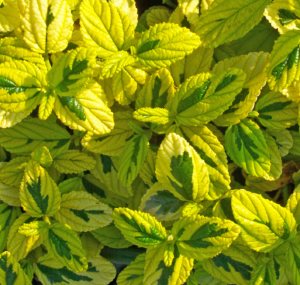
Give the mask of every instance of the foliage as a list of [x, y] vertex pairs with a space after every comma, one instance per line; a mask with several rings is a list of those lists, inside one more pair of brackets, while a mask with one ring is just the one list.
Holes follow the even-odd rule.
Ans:
[[118, 285], [161, 285], [200, 284], [275, 285], [300, 284], [300, 136], [299, 132], [300, 72], [300, 2], [296, 0], [178, 0], [178, 7], [170, 0], [163, 0], [161, 6], [153, 6], [138, 17], [135, 0], [1, 0], [0, 8], [0, 285], [32, 284], [33, 280], [39, 280], [43, 285], [64, 284], [108, 284], [115, 279]]

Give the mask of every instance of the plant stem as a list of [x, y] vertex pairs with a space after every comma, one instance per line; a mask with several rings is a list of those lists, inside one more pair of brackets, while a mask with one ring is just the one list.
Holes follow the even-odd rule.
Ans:
[[48, 54], [45, 54], [44, 57], [45, 62], [48, 72], [51, 68], [51, 66]]
[[276, 202], [280, 196], [283, 190], [283, 187], [279, 188], [279, 189], [273, 199], [273, 202]]
[[287, 201], [289, 197], [289, 189], [288, 185], [285, 185], [283, 188], [283, 206], [285, 207], [287, 203]]

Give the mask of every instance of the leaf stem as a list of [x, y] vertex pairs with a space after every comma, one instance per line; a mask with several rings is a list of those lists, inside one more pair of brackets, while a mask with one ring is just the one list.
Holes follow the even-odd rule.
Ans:
[[46, 54], [44, 55], [44, 59], [48, 72], [51, 68], [51, 66], [48, 54]]
[[287, 201], [289, 197], [289, 189], [288, 185], [285, 185], [283, 188], [283, 206], [285, 207], [287, 203]]

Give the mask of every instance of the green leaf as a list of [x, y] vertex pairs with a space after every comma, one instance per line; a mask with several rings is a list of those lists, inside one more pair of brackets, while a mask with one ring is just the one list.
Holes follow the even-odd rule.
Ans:
[[172, 116], [171, 118], [170, 113], [167, 109], [161, 108], [149, 108], [145, 107], [147, 108], [141, 108], [136, 111], [135, 111], [133, 115], [135, 119], [140, 121], [143, 122], [147, 122], [155, 124], [164, 125], [169, 123], [172, 122]]
[[174, 63], [170, 67], [170, 71], [174, 80], [176, 86], [179, 86], [190, 77], [196, 75], [200, 73], [209, 72], [210, 68], [213, 57], [213, 49], [203, 48], [204, 47], [199, 47], [190, 54], [183, 59]]
[[96, 161], [96, 163], [95, 168], [91, 170], [91, 173], [102, 183], [106, 186], [108, 191], [117, 195], [121, 197], [130, 197], [134, 195], [133, 193], [134, 193], [131, 186], [127, 187], [124, 187], [118, 178], [118, 172], [116, 166], [119, 164], [117, 164], [115, 159], [114, 158], [114, 162], [111, 157], [104, 155], [98, 155], [94, 154], [93, 156]]
[[83, 0], [80, 6], [80, 19], [81, 23], [80, 27], [80, 31], [83, 37], [83, 40], [86, 45], [92, 48], [96, 48], [99, 58], [106, 58], [121, 50], [128, 50], [132, 43], [134, 36], [134, 28], [135, 28], [130, 19], [123, 11], [112, 4], [105, 1], [99, 0], [94, 1], [90, 0]]
[[282, 157], [286, 156], [293, 145], [293, 138], [289, 130], [283, 129], [267, 129], [267, 133], [272, 136], [275, 140], [278, 147], [280, 153]]
[[115, 112], [114, 115], [115, 126], [109, 134], [101, 135], [95, 135], [89, 132], [82, 138], [81, 144], [89, 150], [95, 153], [100, 153], [104, 155], [120, 156], [129, 139], [131, 138], [134, 133], [130, 127], [128, 123], [135, 121], [132, 115], [132, 111], [125, 111], [123, 112]]
[[300, 75], [299, 56], [300, 49], [299, 45], [300, 35], [300, 31], [294, 30], [281, 35], [275, 43], [273, 50], [271, 54], [270, 63], [268, 70], [269, 85], [270, 89], [276, 91], [280, 91], [284, 89], [290, 85], [293, 81], [298, 79]]
[[270, 156], [265, 139], [264, 139], [262, 131], [259, 128], [255, 123], [248, 119], [243, 119], [239, 124], [230, 126], [227, 130], [225, 136], [225, 147], [228, 154], [232, 160], [249, 174], [258, 177], [262, 177], [270, 171], [271, 162], [270, 161]]
[[80, 93], [80, 91], [84, 88], [92, 74], [94, 68], [96, 63], [96, 54], [94, 49], [89, 49], [81, 47], [76, 49], [72, 50], [66, 54], [62, 55], [55, 63], [47, 75], [49, 83], [51, 88], [54, 89], [59, 96], [64, 96], [68, 97], [64, 99], [63, 103], [77, 110], [76, 101], [72, 101], [72, 97]]
[[112, 220], [112, 209], [107, 205], [101, 202], [90, 194], [84, 191], [72, 191], [63, 195], [62, 196], [61, 203], [59, 211], [55, 214], [55, 218], [62, 224], [68, 224], [73, 230], [83, 232], [94, 230], [100, 227], [108, 225]]
[[[264, 10], [271, 0], [258, 1], [260, 0], [253, 1], [251, 0], [244, 1], [224, 0], [215, 0], [201, 16], [196, 26], [195, 31], [200, 37], [202, 47], [208, 47], [213, 48], [225, 43], [242, 37], [256, 25], [259, 23], [263, 16]], [[232, 7], [229, 10], [228, 7]]]
[[80, 240], [76, 232], [72, 230], [69, 226], [58, 223], [55, 224], [51, 225], [49, 229], [46, 234], [46, 246], [49, 253], [54, 259], [58, 260], [61, 264], [65, 266], [70, 270], [77, 272], [87, 271], [88, 265], [82, 245]]
[[6, 111], [13, 112], [31, 112], [39, 103], [43, 95], [42, 91], [44, 86], [46, 85], [45, 75], [45, 71], [40, 70], [36, 65], [30, 62], [13, 60], [8, 62], [2, 63], [0, 66], [0, 105], [1, 109]]
[[300, 210], [300, 202], [299, 204], [300, 196], [300, 185], [298, 185], [294, 190], [294, 192], [290, 195], [288, 200], [287, 203], [286, 208], [293, 214], [295, 219], [298, 224], [300, 223], [300, 214], [299, 216]]
[[94, 237], [102, 243], [102, 244], [111, 248], [127, 248], [133, 245], [132, 244], [132, 243], [126, 240], [119, 229], [113, 224], [104, 227], [102, 227], [91, 232]]
[[276, 284], [277, 281], [275, 267], [273, 258], [268, 258], [266, 257], [261, 260], [259, 264], [254, 270], [252, 274], [251, 279], [249, 283], [250, 285], [254, 285], [258, 284], [259, 285]]
[[241, 228], [241, 236], [248, 247], [257, 251], [268, 252], [282, 244], [285, 240], [293, 238], [296, 234], [296, 222], [293, 216], [289, 211], [277, 204], [268, 200], [264, 199], [261, 195], [252, 193], [245, 190], [236, 191], [232, 196], [232, 208], [235, 219], [237, 223]]
[[155, 217], [159, 221], [166, 221], [175, 220], [182, 215], [181, 214], [184, 204], [186, 203], [175, 196], [170, 191], [170, 185], [166, 184], [155, 183], [147, 192], [143, 197], [140, 205], [139, 210], [150, 214]]
[[44, 235], [26, 236], [18, 232], [20, 225], [21, 227], [24, 223], [28, 223], [33, 222], [39, 220], [36, 218], [32, 218], [29, 214], [25, 213], [15, 220], [15, 221], [10, 229], [7, 239], [7, 249], [14, 257], [17, 261], [23, 259], [27, 256], [29, 252], [40, 246], [44, 239]]
[[246, 77], [245, 73], [239, 69], [231, 68], [233, 69], [228, 69], [219, 75], [212, 75], [208, 73], [204, 73], [197, 75], [191, 77], [181, 85], [175, 94], [173, 107], [172, 110], [172, 114], [175, 118], [176, 122], [181, 125], [194, 126], [207, 123], [221, 115], [231, 105], [234, 100], [234, 98], [241, 90]]
[[78, 173], [93, 169], [95, 166], [95, 161], [92, 157], [87, 155], [86, 153], [78, 151], [79, 150], [68, 150], [68, 151], [59, 156], [56, 157], [53, 162], [53, 165], [59, 172], [64, 173]]
[[38, 148], [32, 153], [31, 152], [31, 156], [34, 160], [40, 164], [45, 167], [50, 167], [53, 161], [50, 153], [46, 146]]
[[258, 119], [261, 124], [267, 128], [276, 129], [280, 129], [287, 128], [297, 123], [298, 115], [298, 106], [296, 103], [289, 100], [279, 92], [270, 92], [262, 97], [255, 106], [255, 110], [259, 113]]
[[24, 271], [22, 269], [20, 265], [11, 254], [7, 251], [6, 251], [0, 254], [0, 283], [4, 285], [16, 285], [20, 284], [29, 285], [31, 284], [31, 282]]
[[173, 224], [172, 234], [176, 242], [179, 252], [186, 257], [201, 260], [205, 258], [211, 258], [215, 256], [225, 249], [229, 247], [232, 242], [238, 237], [240, 230], [238, 226], [232, 222], [227, 220], [222, 220], [218, 218], [210, 218], [198, 215], [194, 215], [189, 217], [183, 217]]
[[144, 271], [145, 259], [145, 255], [147, 254], [141, 254], [137, 256], [135, 260], [130, 263], [118, 276], [117, 283], [120, 285], [142, 285], [143, 283]]
[[[250, 111], [252, 111], [257, 98], [260, 94], [262, 88], [265, 84], [267, 80], [267, 67], [269, 63], [269, 54], [264, 52], [256, 53], [252, 52], [246, 55], [236, 57], [232, 57], [219, 62], [215, 65], [213, 69], [213, 73], [217, 74], [221, 74], [229, 68], [238, 68], [243, 70], [246, 74], [246, 78], [243, 87], [242, 91], [237, 95], [229, 108], [224, 113], [214, 120], [214, 123], [219, 126], [227, 126], [237, 124], [243, 119], [247, 117]], [[261, 63], [258, 66], [257, 62]]]
[[161, 144], [158, 152], [156, 166], [156, 176], [159, 183], [171, 185], [170, 191], [178, 198], [184, 201], [192, 201], [201, 202], [207, 193], [209, 186], [209, 178], [207, 168], [204, 161], [200, 157], [198, 153], [191, 147], [185, 139], [174, 133], [170, 133], [165, 138]]
[[119, 228], [126, 239], [136, 245], [147, 248], [156, 245], [163, 243], [167, 238], [166, 230], [155, 218], [146, 213], [141, 212], [137, 211], [133, 211], [127, 208], [114, 208], [114, 221], [117, 228]]
[[86, 272], [73, 271], [62, 265], [55, 259], [48, 255], [46, 255], [38, 259], [38, 262], [34, 266], [35, 272], [39, 280], [43, 280], [43, 284], [48, 285], [72, 284], [76, 285], [77, 284], [105, 285], [110, 283], [114, 279], [116, 274], [116, 270], [113, 264], [104, 258], [100, 256], [88, 259], [88, 263]]
[[45, 146], [51, 151], [59, 146], [60, 142], [68, 142], [70, 139], [70, 134], [65, 129], [61, 127], [56, 123], [49, 120], [45, 121], [40, 120], [37, 118], [27, 118], [20, 123], [8, 129], [0, 129], [0, 144], [8, 151], [12, 153], [20, 154], [24, 155], [28, 155], [38, 148]]
[[118, 73], [125, 67], [129, 65], [133, 65], [135, 63], [136, 59], [128, 54], [128, 52], [122, 51], [114, 54], [105, 61], [103, 65], [101, 70], [101, 74], [103, 78], [109, 78]]
[[198, 48], [200, 44], [198, 36], [187, 29], [171, 23], [161, 23], [149, 28], [150, 29], [143, 33], [141, 37], [136, 44], [136, 54], [138, 59], [140, 63], [146, 66], [153, 67], [165, 67], [170, 65], [176, 61], [181, 59], [192, 52], [194, 49]]
[[151, 75], [142, 89], [138, 94], [136, 101], [136, 105], [135, 106], [137, 110], [144, 107], [161, 108], [165, 108], [170, 110], [172, 102], [174, 95], [174, 82], [172, 77], [169, 71], [165, 68], [161, 68]]
[[229, 190], [230, 178], [228, 171], [227, 161], [227, 157], [224, 148], [217, 138], [211, 130], [205, 126], [193, 127], [189, 127], [181, 126], [181, 132], [182, 136], [189, 142], [199, 155], [205, 162], [208, 170], [210, 182], [209, 189], [206, 199], [215, 199], [219, 197], [225, 193]]
[[45, 170], [36, 162], [32, 160], [26, 166], [20, 190], [20, 198], [23, 209], [33, 217], [40, 217], [44, 215], [51, 216], [59, 209], [61, 200], [61, 195], [57, 186], [54, 181]]
[[148, 150], [148, 138], [144, 135], [135, 135], [129, 141], [125, 147], [121, 155], [120, 160], [120, 168], [118, 173], [118, 177], [123, 185], [127, 187], [130, 186], [133, 181], [137, 176], [143, 164], [143, 163], [147, 156]]

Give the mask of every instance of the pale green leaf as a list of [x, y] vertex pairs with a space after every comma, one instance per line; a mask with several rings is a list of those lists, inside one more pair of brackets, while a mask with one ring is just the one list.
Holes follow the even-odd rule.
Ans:
[[131, 210], [127, 208], [115, 208], [113, 216], [114, 216], [114, 222], [117, 228], [119, 228], [126, 239], [136, 245], [147, 248], [152, 247], [156, 245], [161, 244], [167, 239], [167, 234], [165, 228], [153, 217], [147, 213], [136, 211]]
[[241, 236], [245, 243], [252, 249], [257, 251], [268, 252], [277, 247], [286, 240], [292, 238], [296, 235], [296, 222], [292, 214], [288, 210], [273, 202], [263, 198], [261, 195], [252, 193], [245, 190], [236, 191], [232, 196], [232, 209], [236, 221], [241, 228]]
[[267, 145], [262, 132], [259, 128], [259, 126], [252, 121], [248, 119], [243, 119], [239, 124], [235, 125], [231, 125], [227, 130], [225, 136], [225, 147], [228, 154], [233, 161], [250, 175], [258, 177], [262, 177], [267, 174], [270, 170], [271, 164], [270, 159], [270, 155], [268, 150]]
[[202, 47], [216, 47], [224, 43], [243, 37], [248, 32], [257, 24], [259, 23], [263, 16], [264, 9], [270, 2], [270, 0], [245, 0], [214, 0], [207, 10], [203, 12], [197, 24], [195, 31], [200, 37]]

